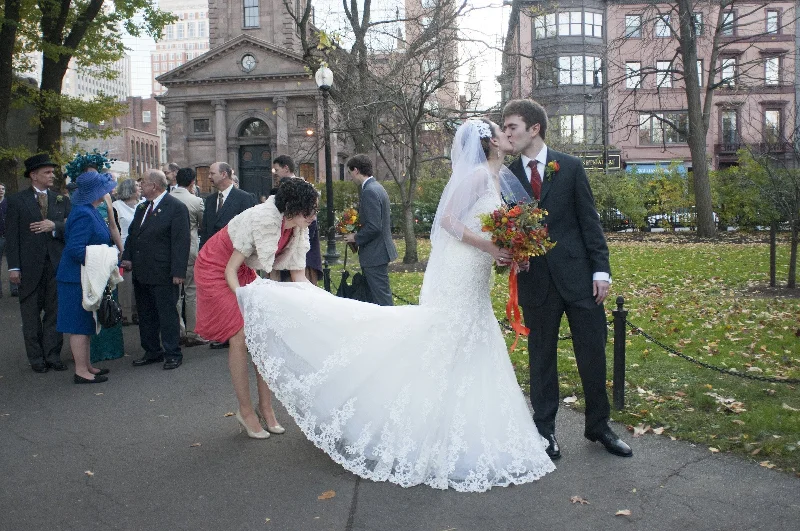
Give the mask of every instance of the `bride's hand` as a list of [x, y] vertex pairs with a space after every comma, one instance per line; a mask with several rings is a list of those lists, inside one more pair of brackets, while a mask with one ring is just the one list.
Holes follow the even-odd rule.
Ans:
[[489, 252], [497, 263], [501, 266], [507, 265], [511, 262], [512, 254], [510, 250], [504, 249], [497, 246], [491, 243]]

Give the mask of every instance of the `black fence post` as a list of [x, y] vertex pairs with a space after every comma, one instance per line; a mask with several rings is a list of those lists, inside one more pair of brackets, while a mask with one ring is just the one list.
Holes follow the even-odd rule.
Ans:
[[617, 309], [612, 311], [614, 318], [614, 350], [613, 373], [613, 403], [616, 410], [624, 409], [625, 364], [626, 350], [626, 319], [628, 311], [623, 308], [624, 304], [624, 298], [620, 296], [616, 298]]
[[327, 260], [323, 260], [323, 275], [324, 289], [329, 292], [331, 292], [331, 272]]

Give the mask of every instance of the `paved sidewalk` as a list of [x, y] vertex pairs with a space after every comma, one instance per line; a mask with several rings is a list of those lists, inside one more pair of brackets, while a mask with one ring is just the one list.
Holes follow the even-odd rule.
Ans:
[[[288, 433], [260, 442], [239, 433], [236, 419], [224, 415], [236, 408], [227, 370], [226, 352], [200, 347], [185, 350], [184, 364], [175, 371], [163, 371], [159, 365], [133, 368], [130, 361], [141, 355], [136, 327], [125, 328], [127, 357], [98, 365], [111, 368], [109, 383], [74, 386], [71, 371], [36, 374], [30, 370], [23, 351], [17, 298], [0, 300], [0, 529], [11, 531], [38, 530], [340, 530], [486, 531], [551, 529], [556, 530], [796, 530], [800, 524], [800, 479], [731, 456], [710, 454], [707, 449], [653, 435], [635, 439], [627, 432], [624, 436], [636, 453], [632, 459], [617, 458], [582, 438], [582, 416], [568, 410], [560, 412], [558, 431], [564, 457], [557, 463], [558, 469], [537, 482], [519, 487], [499, 488], [483, 494], [464, 494], [421, 487], [405, 489], [389, 484], [358, 480], [310, 444], [279, 406], [277, 412]], [[332, 489], [336, 497], [320, 501], [317, 496]], [[586, 505], [570, 503], [574, 495], [589, 501]], [[615, 516], [617, 510], [631, 510], [631, 516]]]

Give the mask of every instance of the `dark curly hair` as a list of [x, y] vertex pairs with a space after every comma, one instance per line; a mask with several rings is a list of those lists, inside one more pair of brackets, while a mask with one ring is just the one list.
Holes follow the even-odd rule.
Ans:
[[279, 186], [275, 196], [275, 204], [278, 210], [290, 218], [298, 215], [309, 216], [316, 212], [317, 208], [319, 195], [316, 190], [310, 183], [298, 178], [294, 178], [283, 183]]

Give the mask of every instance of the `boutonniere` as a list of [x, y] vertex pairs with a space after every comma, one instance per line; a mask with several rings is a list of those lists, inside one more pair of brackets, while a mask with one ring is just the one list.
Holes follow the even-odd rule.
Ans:
[[62, 195], [57, 195], [56, 198], [56, 203], [60, 203], [63, 202], [64, 198], [64, 196]]
[[145, 203], [140, 203], [137, 205], [137, 209], [140, 210], [145, 208]]
[[560, 163], [556, 160], [552, 160], [546, 164], [545, 171], [545, 176], [548, 182], [552, 181], [554, 176], [560, 169]]

